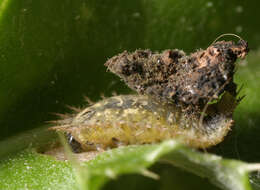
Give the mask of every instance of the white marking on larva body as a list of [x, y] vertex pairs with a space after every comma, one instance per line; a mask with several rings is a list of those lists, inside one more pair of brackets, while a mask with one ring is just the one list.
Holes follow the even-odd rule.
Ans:
[[143, 101], [142, 100], [141, 105], [146, 106], [148, 105], [148, 101]]
[[158, 112], [153, 112], [154, 115], [158, 115]]
[[96, 115], [98, 117], [104, 114], [100, 112], [97, 112]]
[[124, 110], [124, 116], [126, 116], [130, 114], [138, 114], [139, 113], [139, 109], [128, 109]]
[[104, 114], [106, 117], [112, 115], [113, 113], [114, 112], [110, 109], [106, 109], [104, 112]]
[[120, 112], [117, 108], [115, 111], [114, 109], [112, 113], [116, 114], [114, 115], [119, 115], [120, 113]]
[[83, 115], [90, 111], [90, 110], [91, 109], [87, 108], [85, 109], [81, 112], [75, 117], [75, 120], [79, 120]]
[[103, 108], [104, 103], [103, 102], [99, 102], [95, 104], [92, 106], [96, 108], [97, 107], [101, 107], [102, 106]]
[[135, 135], [138, 136], [144, 133], [144, 130], [139, 130], [138, 133], [137, 131]]
[[150, 129], [153, 127], [151, 125], [147, 123], [145, 126], [145, 128]]
[[146, 112], [148, 111], [144, 110], [139, 113], [144, 115], [145, 113], [146, 115]]
[[114, 98], [119, 101], [117, 104], [117, 106], [121, 107], [123, 105], [123, 101], [121, 97], [118, 96]]
[[169, 123], [173, 123], [174, 114], [172, 113], [170, 113], [167, 118], [167, 120]]
[[84, 139], [84, 136], [81, 134], [78, 135], [79, 139]]
[[138, 100], [136, 99], [132, 99], [132, 101], [131, 106], [135, 106]]

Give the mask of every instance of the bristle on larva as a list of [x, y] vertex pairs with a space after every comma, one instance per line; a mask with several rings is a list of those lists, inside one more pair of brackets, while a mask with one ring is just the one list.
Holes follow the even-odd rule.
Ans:
[[79, 112], [83, 110], [80, 108], [68, 105], [65, 106], [74, 112], [78, 113]]
[[90, 105], [93, 105], [95, 102], [90, 99], [89, 97], [85, 96], [84, 97], [85, 101]]

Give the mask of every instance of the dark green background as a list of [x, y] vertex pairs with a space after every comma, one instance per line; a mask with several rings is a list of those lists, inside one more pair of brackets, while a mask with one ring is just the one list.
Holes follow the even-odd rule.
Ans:
[[[68, 111], [65, 105], [84, 106], [83, 94], [94, 100], [98, 100], [101, 93], [110, 96], [113, 90], [119, 93], [126, 93], [131, 92], [118, 78], [107, 72], [103, 64], [108, 58], [125, 50], [132, 51], [139, 48], [157, 50], [172, 48], [182, 49], [188, 52], [194, 51], [199, 48], [206, 48], [219, 35], [225, 33], [236, 33], [248, 41], [251, 49], [256, 50], [260, 45], [259, 21], [260, 15], [258, 8], [260, 4], [257, 0], [246, 1], [229, 0], [210, 1], [204, 0], [193, 1], [183, 0], [68, 0], [40, 0], [36, 1], [30, 0], [17, 1], [11, 0], [1, 0], [0, 5], [0, 111], [0, 125], [1, 129], [0, 140], [20, 132], [44, 125], [46, 121], [56, 119], [52, 113], [63, 113]], [[256, 128], [260, 123], [258, 102], [249, 103], [254, 92], [251, 90], [245, 102], [238, 111], [236, 118], [241, 127], [235, 135], [244, 134], [242, 142], [247, 142], [257, 149], [258, 144], [254, 144], [253, 139], [259, 139], [247, 135], [258, 135], [260, 130]], [[217, 148], [213, 151], [222, 152], [229, 152], [227, 156], [236, 158], [237, 154], [233, 148]], [[247, 84], [248, 72], [246, 74], [242, 74], [237, 77], [239, 84]], [[252, 71], [259, 80], [259, 66], [249, 66]], [[242, 159], [253, 161], [252, 157], [242, 154]], [[259, 81], [255, 81], [250, 87], [255, 88], [259, 85]], [[259, 153], [255, 150], [256, 160], [260, 158]], [[251, 125], [251, 131], [243, 129]], [[231, 139], [238, 139], [232, 135]], [[245, 143], [240, 146], [249, 146]], [[248, 109], [248, 105], [254, 107]], [[231, 142], [227, 140], [227, 145]]]

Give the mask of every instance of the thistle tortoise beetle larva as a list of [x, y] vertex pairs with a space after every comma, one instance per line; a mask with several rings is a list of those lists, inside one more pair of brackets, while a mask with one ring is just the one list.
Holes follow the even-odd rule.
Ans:
[[233, 79], [236, 58], [245, 58], [249, 50], [247, 42], [241, 39], [237, 43], [230, 41], [222, 41], [216, 42], [211, 45], [205, 50], [200, 50], [188, 56], [181, 50], [166, 50], [161, 53], [153, 52], [149, 50], [137, 50], [132, 53], [124, 52], [108, 60], [105, 64], [109, 70], [119, 76], [131, 89], [135, 90], [139, 94], [133, 95], [123, 95], [111, 97], [98, 102], [64, 119], [57, 121], [57, 126], [50, 128], [58, 131], [62, 131], [67, 135], [70, 144], [74, 152], [112, 148], [117, 147], [121, 145], [155, 143], [166, 139], [177, 138], [181, 140], [187, 145], [198, 148], [206, 148], [217, 144], [221, 142], [233, 125], [232, 114], [236, 106], [241, 101], [237, 97], [237, 87]]

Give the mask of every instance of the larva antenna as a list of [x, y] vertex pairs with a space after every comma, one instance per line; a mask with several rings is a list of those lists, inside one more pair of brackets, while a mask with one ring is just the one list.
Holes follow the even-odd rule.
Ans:
[[234, 36], [241, 40], [243, 40], [240, 36], [232, 33], [226, 33], [224, 34], [223, 34], [217, 37], [211, 44], [212, 45], [213, 44], [221, 38], [225, 36]]

